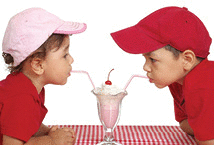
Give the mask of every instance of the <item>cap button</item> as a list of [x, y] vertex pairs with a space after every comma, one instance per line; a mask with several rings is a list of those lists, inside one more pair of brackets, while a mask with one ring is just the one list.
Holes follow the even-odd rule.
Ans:
[[187, 11], [188, 11], [188, 8], [184, 7], [182, 8]]

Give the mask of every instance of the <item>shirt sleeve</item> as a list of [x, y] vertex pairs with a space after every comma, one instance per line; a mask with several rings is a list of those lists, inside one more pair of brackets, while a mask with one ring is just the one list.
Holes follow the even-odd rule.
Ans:
[[188, 118], [187, 115], [180, 105], [174, 100], [174, 108], [175, 116], [175, 120], [180, 123], [182, 121]]
[[174, 99], [174, 104], [175, 120], [178, 122], [180, 122], [184, 120], [185, 119], [187, 119], [187, 115], [185, 109], [185, 101], [183, 96], [182, 87], [181, 85], [177, 83], [174, 83], [170, 85], [169, 88], [172, 95]]
[[190, 125], [194, 132], [194, 136], [199, 140], [201, 141], [214, 139], [214, 124], [213, 126], [214, 120], [214, 91], [210, 89], [204, 89], [206, 88], [200, 89], [199, 87], [199, 89], [189, 92], [188, 93], [186, 99], [186, 109], [188, 116], [188, 121]]
[[32, 96], [23, 94], [16, 97], [12, 97], [8, 99], [4, 102], [1, 114], [1, 132], [2, 134], [10, 136], [16, 138], [25, 142], [27, 142], [30, 138], [33, 135], [37, 132], [39, 128], [41, 123], [38, 120], [40, 114], [39, 113], [38, 106], [39, 104], [34, 100]]

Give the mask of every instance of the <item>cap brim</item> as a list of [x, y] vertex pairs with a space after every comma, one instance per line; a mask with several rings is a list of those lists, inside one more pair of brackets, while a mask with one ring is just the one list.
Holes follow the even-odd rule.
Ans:
[[84, 32], [86, 30], [87, 26], [85, 23], [71, 22], [64, 22], [63, 25], [62, 25], [53, 32], [53, 33], [60, 34], [69, 34], [67, 35], [72, 34], [76, 34]]
[[165, 46], [166, 44], [161, 43], [159, 42], [147, 35], [143, 32], [139, 30], [138, 29], [136, 26], [134, 26], [127, 28], [110, 34], [119, 47], [125, 51], [126, 52], [133, 54], [141, 54], [150, 52], [156, 50]]

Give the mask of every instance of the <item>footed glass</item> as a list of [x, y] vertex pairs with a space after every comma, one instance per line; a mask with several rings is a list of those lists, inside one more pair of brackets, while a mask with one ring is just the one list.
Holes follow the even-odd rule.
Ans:
[[92, 89], [93, 94], [95, 95], [97, 99], [98, 111], [99, 118], [104, 128], [105, 133], [103, 141], [97, 144], [98, 145], [123, 145], [121, 144], [116, 142], [114, 138], [113, 132], [119, 120], [120, 115], [121, 111], [121, 104], [123, 99], [127, 94], [127, 92], [121, 92], [115, 95], [97, 94]]

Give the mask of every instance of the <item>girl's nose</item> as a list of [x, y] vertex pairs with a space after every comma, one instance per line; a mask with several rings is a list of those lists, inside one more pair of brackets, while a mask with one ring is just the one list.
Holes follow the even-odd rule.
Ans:
[[74, 61], [73, 57], [70, 55], [69, 64], [72, 64]]

